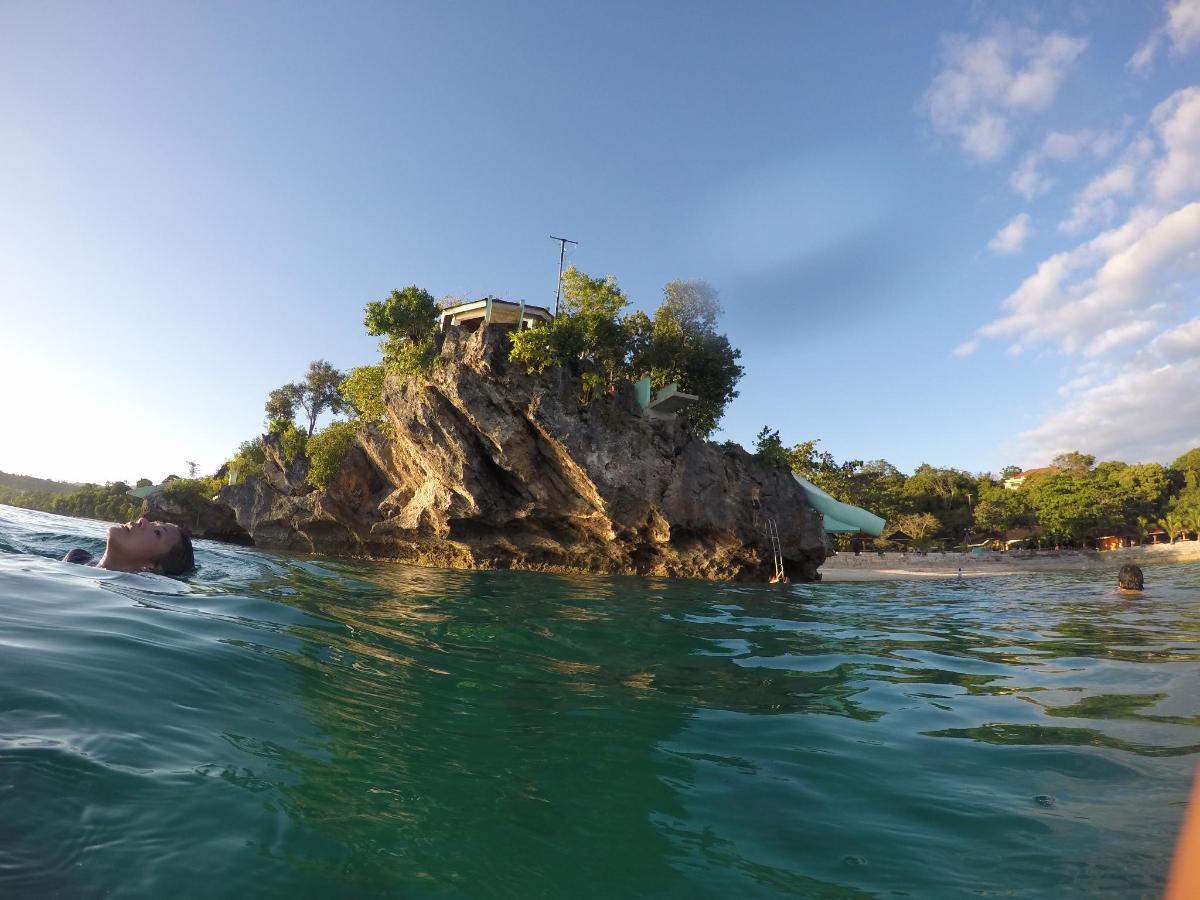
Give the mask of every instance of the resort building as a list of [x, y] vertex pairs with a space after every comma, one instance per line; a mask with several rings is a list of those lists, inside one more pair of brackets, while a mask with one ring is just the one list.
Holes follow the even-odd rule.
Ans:
[[1019, 489], [1027, 478], [1035, 474], [1046, 473], [1057, 470], [1054, 465], [1027, 470], [1004, 480], [1004, 487], [1009, 490], [1015, 490]]
[[483, 323], [513, 325], [523, 329], [530, 328], [541, 322], [548, 322], [553, 319], [553, 312], [543, 307], [527, 304], [523, 301], [509, 301], [491, 297], [487, 297], [478, 300], [466, 301], [443, 308], [440, 313], [440, 327], [444, 330], [448, 325], [463, 326], [473, 331]]

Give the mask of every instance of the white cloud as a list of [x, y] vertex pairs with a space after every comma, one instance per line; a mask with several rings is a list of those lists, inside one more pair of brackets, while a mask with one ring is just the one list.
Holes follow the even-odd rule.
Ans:
[[1200, 358], [1200, 315], [1159, 335], [1135, 358], [1134, 364], [1142, 364], [1159, 362], [1166, 363], [1182, 362], [1192, 358]]
[[1087, 46], [1087, 40], [1056, 32], [1043, 35], [1031, 30], [1000, 27], [973, 41], [963, 34], [945, 37], [943, 47], [943, 65], [921, 102], [936, 132], [957, 139], [968, 154], [983, 161], [1000, 157], [1011, 144], [1014, 117], [1044, 111], [1053, 102], [1068, 68]]
[[1116, 144], [1117, 136], [1110, 132], [1099, 132], [1092, 130], [1083, 130], [1075, 133], [1052, 131], [1046, 135], [1040, 146], [1026, 154], [1017, 168], [1010, 176], [1009, 183], [1014, 190], [1029, 200], [1049, 190], [1056, 181], [1045, 173], [1041, 170], [1046, 162], [1069, 162], [1088, 152], [1098, 158], [1108, 155]]
[[1140, 75], [1146, 75], [1165, 41], [1169, 40], [1172, 53], [1177, 56], [1183, 56], [1200, 45], [1200, 0], [1168, 0], [1165, 11], [1165, 21], [1162, 27], [1156, 29], [1138, 48], [1128, 62], [1128, 68]]
[[1171, 40], [1173, 50], [1179, 54], [1184, 54], [1200, 45], [1200, 0], [1176, 0], [1168, 5], [1166, 30]]
[[1155, 192], [1159, 200], [1172, 201], [1200, 188], [1200, 87], [1194, 86], [1176, 92], [1156, 107], [1150, 119], [1158, 131], [1166, 151], [1165, 156], [1158, 165], [1152, 176]]
[[[1153, 139], [1142, 137], [1129, 146], [1119, 163], [1080, 191], [1070, 217], [1061, 226], [1064, 231], [1076, 230], [1091, 222], [1115, 217], [1119, 198], [1136, 203], [1123, 222], [1082, 243], [1048, 257], [1004, 300], [1004, 315], [980, 328], [978, 336], [1009, 338], [1022, 348], [1053, 341], [1065, 352], [1099, 356], [1130, 347], [1195, 298], [1194, 275], [1200, 264], [1200, 86], [1178, 91], [1156, 108], [1150, 118], [1162, 145], [1155, 159]], [[1062, 153], [1074, 149], [1064, 140]]]
[[1128, 62], [1128, 67], [1138, 75], [1147, 75], [1164, 38], [1162, 32], [1156, 30], [1138, 48]]
[[1168, 461], [1200, 443], [1200, 317], [1158, 335], [1146, 349], [1108, 380], [1090, 387], [1084, 378], [1072, 383], [1076, 394], [1039, 426], [1021, 435], [1019, 440], [1029, 459], [1045, 460], [1064, 450], [1082, 448], [1103, 458], [1131, 461]]
[[964, 358], [973, 354], [978, 348], [978, 340], [969, 340], [958, 345], [953, 349], [952, 353], [955, 357]]
[[1085, 356], [1096, 357], [1108, 353], [1115, 349], [1129, 344], [1144, 337], [1154, 330], [1154, 322], [1147, 320], [1135, 320], [1108, 329], [1095, 337], [1084, 350]]
[[1020, 251], [1031, 230], [1031, 219], [1028, 213], [1021, 213], [1016, 216], [1003, 227], [999, 231], [988, 244], [988, 248], [994, 253], [1000, 255], [1010, 255]]
[[1117, 213], [1117, 197], [1128, 197], [1133, 195], [1139, 175], [1153, 152], [1154, 144], [1148, 139], [1139, 139], [1127, 150], [1120, 162], [1087, 184], [1076, 196], [1070, 216], [1059, 224], [1059, 231], [1073, 235], [1095, 221], [1110, 223]]

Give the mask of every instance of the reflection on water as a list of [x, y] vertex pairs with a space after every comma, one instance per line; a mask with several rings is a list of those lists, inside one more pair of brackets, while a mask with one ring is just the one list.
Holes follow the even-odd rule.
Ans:
[[753, 587], [659, 580], [444, 571], [290, 558], [197, 542], [200, 570], [182, 582], [69, 567], [52, 559], [104, 534], [97, 524], [0, 508], [0, 896], [390, 897], [1061, 896], [1152, 896], [1161, 889], [1192, 768], [1199, 756], [1200, 566], [1157, 567], [1145, 598], [1124, 600], [1102, 578], [1063, 575], [936, 583]]

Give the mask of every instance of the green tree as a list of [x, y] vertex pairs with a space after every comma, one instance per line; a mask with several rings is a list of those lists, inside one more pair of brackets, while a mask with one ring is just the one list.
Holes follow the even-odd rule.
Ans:
[[571, 266], [563, 274], [561, 312], [550, 322], [512, 335], [511, 359], [523, 363], [530, 372], [539, 373], [553, 366], [567, 367], [581, 378], [585, 403], [615, 384], [616, 380], [629, 374], [628, 357], [632, 343], [631, 325], [621, 316], [629, 302], [612, 275], [594, 279]]
[[1062, 469], [1031, 478], [1022, 486], [1036, 512], [1039, 523], [1048, 537], [1062, 542], [1073, 543], [1089, 540], [1112, 532], [1121, 523], [1121, 510], [1119, 502], [1106, 489], [1102, 480], [1083, 468]]
[[1186, 530], [1186, 523], [1183, 517], [1177, 512], [1170, 512], [1159, 520], [1158, 525], [1167, 533], [1169, 541], [1173, 544], [1177, 538]]
[[1193, 472], [1200, 476], [1200, 448], [1194, 448], [1181, 455], [1171, 463], [1170, 468], [1181, 473]]
[[788, 451], [784, 446], [778, 430], [771, 430], [768, 426], [764, 426], [757, 436], [755, 443], [755, 456], [767, 466], [790, 468], [790, 457]]
[[369, 302], [365, 309], [364, 324], [368, 333], [382, 338], [380, 344], [386, 371], [410, 377], [422, 378], [429, 372], [436, 355], [435, 337], [438, 308], [432, 294], [412, 284], [400, 291], [393, 290], [386, 300]]
[[304, 412], [308, 436], [312, 434], [318, 417], [326, 411], [336, 414], [344, 411], [344, 403], [338, 387], [346, 376], [325, 360], [315, 360], [310, 363], [304, 381], [284, 385], [272, 391], [265, 406], [271, 430], [279, 430], [297, 414], [298, 408]]
[[306, 451], [311, 464], [306, 479], [313, 487], [326, 488], [341, 468], [347, 454], [355, 442], [357, 429], [352, 422], [339, 421], [332, 423], [320, 432], [311, 436], [308, 441]]
[[294, 419], [299, 403], [299, 398], [297, 385], [289, 383], [271, 391], [264, 408], [269, 429], [274, 422], [284, 423]]
[[899, 517], [895, 522], [893, 528], [898, 529], [913, 539], [913, 547], [923, 549], [931, 546], [934, 538], [942, 529], [942, 524], [934, 514], [927, 512], [910, 514]]
[[1003, 534], [1013, 528], [1033, 526], [1036, 522], [1036, 516], [1026, 493], [1021, 490], [1010, 490], [997, 483], [980, 487], [978, 499], [974, 508], [974, 524], [978, 530], [989, 533]]
[[379, 423], [386, 421], [386, 410], [383, 400], [385, 369], [381, 364], [355, 367], [338, 388], [350, 410], [364, 423]]
[[1117, 521], [1131, 529], [1139, 518], [1153, 519], [1165, 513], [1170, 487], [1170, 481], [1167, 470], [1158, 463], [1128, 465], [1122, 462], [1103, 462], [1094, 469], [1094, 476], [1098, 481], [1098, 485], [1118, 507]]
[[843, 502], [852, 502], [854, 477], [863, 464], [862, 460], [852, 460], [838, 463], [830, 452], [817, 450], [818, 438], [795, 444], [788, 452], [790, 468], [794, 472]]
[[707, 437], [715, 429], [729, 403], [739, 395], [735, 388], [745, 370], [738, 362], [741, 355], [715, 327], [722, 311], [713, 287], [704, 282], [676, 280], [667, 284], [663, 291], [663, 300], [651, 320], [639, 312], [631, 316], [628, 322], [632, 345], [632, 368], [635, 373], [649, 373], [655, 389], [677, 382], [682, 390], [701, 398], [685, 412], [684, 418], [692, 432]]
[[139, 488], [144, 487], [153, 486], [154, 483], [148, 478], [139, 478], [135, 484], [135, 488]]
[[1061, 470], [1076, 473], [1090, 471], [1096, 461], [1095, 455], [1085, 454], [1077, 450], [1058, 454], [1051, 462], [1051, 466]]
[[437, 303], [431, 294], [415, 285], [411, 285], [399, 291], [393, 289], [386, 300], [369, 302], [365, 309], [364, 324], [368, 334], [388, 338], [398, 338], [418, 344], [435, 330], [438, 311]]

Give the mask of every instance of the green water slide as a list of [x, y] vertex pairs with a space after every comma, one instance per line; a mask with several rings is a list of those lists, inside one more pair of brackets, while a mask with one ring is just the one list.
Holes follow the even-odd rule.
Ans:
[[855, 533], [860, 532], [874, 536], [881, 536], [885, 523], [884, 519], [858, 507], [839, 501], [812, 483], [797, 475], [792, 475], [802, 488], [810, 506], [823, 514], [825, 531], [832, 533]]

